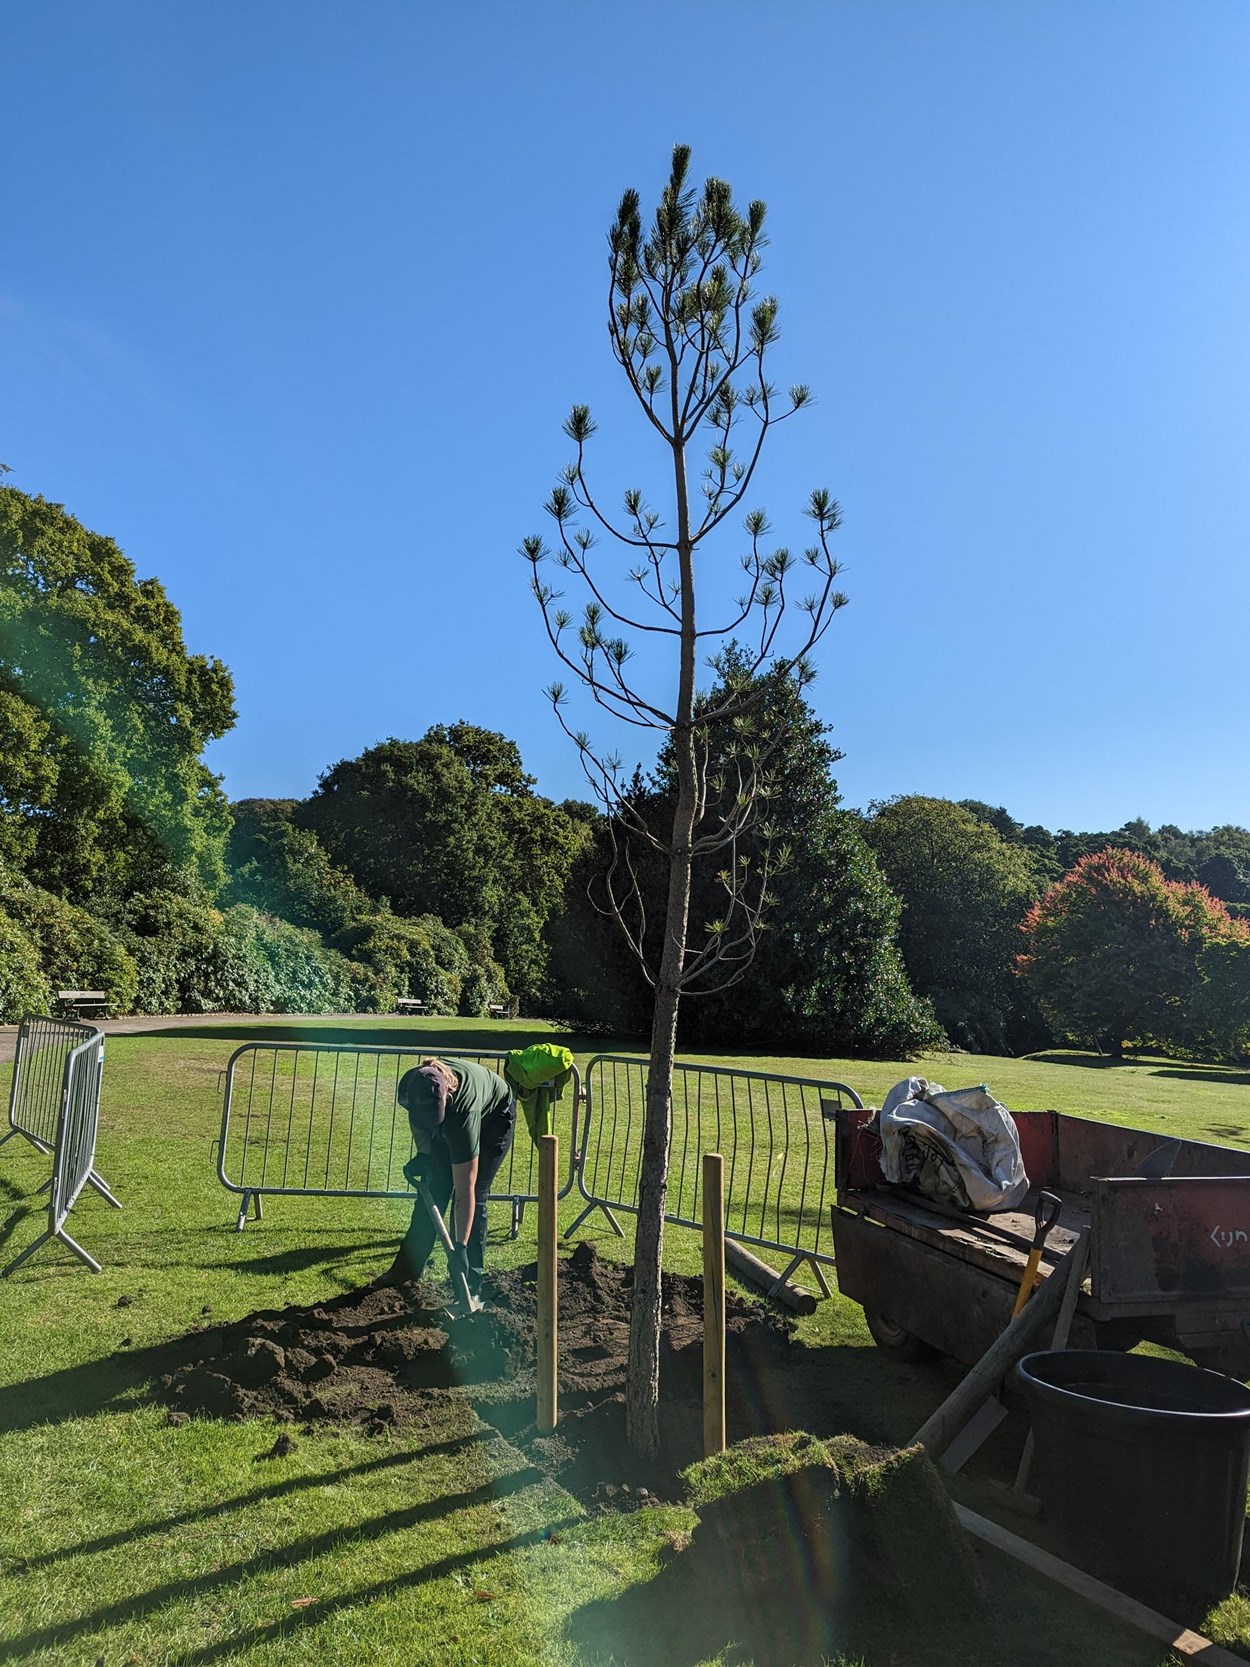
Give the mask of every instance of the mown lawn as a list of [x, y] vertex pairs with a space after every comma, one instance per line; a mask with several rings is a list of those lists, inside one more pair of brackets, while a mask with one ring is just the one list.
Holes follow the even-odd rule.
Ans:
[[[220, 1115], [219, 1074], [236, 1041], [265, 1033], [206, 1022], [190, 1030], [109, 1038], [98, 1166], [126, 1207], [115, 1213], [88, 1191], [74, 1214], [75, 1232], [106, 1266], [96, 1277], [51, 1246], [0, 1288], [0, 1661], [139, 1667], [216, 1662], [583, 1664], [575, 1617], [593, 1608], [600, 1620], [623, 1592], [655, 1578], [666, 1546], [695, 1520], [687, 1505], [593, 1518], [464, 1407], [449, 1402], [439, 1426], [372, 1436], [322, 1429], [298, 1434], [294, 1453], [271, 1459], [274, 1426], [194, 1421], [174, 1428], [143, 1393], [167, 1342], [192, 1327], [330, 1295], [366, 1281], [388, 1263], [407, 1213], [401, 1204], [332, 1200], [271, 1200], [264, 1222], [234, 1233], [235, 1200], [219, 1187], [210, 1150]], [[1010, 1105], [1084, 1112], [1198, 1138], [1250, 1145], [1250, 1095], [1238, 1074], [1150, 1061], [1113, 1065], [1060, 1056], [1026, 1062], [945, 1055], [914, 1065], [725, 1058], [719, 1062], [847, 1081], [871, 1102], [901, 1076], [917, 1070], [953, 1087], [984, 1079]], [[988, 1563], [993, 1637], [969, 1641], [963, 1660], [1157, 1667], [1167, 1653], [994, 1557]], [[858, 1307], [835, 1297], [803, 1324], [803, 1342], [827, 1357], [846, 1431], [880, 1443], [904, 1441], [954, 1380], [954, 1369], [893, 1367], [870, 1346]], [[8, 1262], [41, 1228], [46, 1159], [16, 1140], [0, 1149], [0, 1262]], [[350, 1033], [476, 1051], [517, 1045], [535, 1034], [527, 1025], [361, 1020]], [[1205, 1629], [1233, 1648], [1250, 1646], [1250, 1605], [1235, 1597], [1206, 1619]], [[667, 1242], [673, 1267], [698, 1271], [696, 1237], [674, 1229]], [[530, 1217], [515, 1244], [492, 1232], [496, 1262], [533, 1258]], [[629, 1251], [594, 1218], [585, 1229], [606, 1256]], [[285, 1034], [317, 1034], [327, 1027], [292, 1020]], [[604, 1044], [570, 1038], [582, 1061]], [[965, 1497], [982, 1507], [975, 1477]]]

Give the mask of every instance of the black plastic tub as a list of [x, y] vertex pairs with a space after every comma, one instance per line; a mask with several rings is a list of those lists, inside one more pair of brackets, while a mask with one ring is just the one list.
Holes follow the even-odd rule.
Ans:
[[1066, 1558], [1156, 1608], [1178, 1603], [1210, 1603], [1230, 1593], [1237, 1582], [1245, 1523], [1250, 1452], [1250, 1386], [1217, 1373], [1155, 1357], [1086, 1350], [1029, 1353], [1016, 1366], [1016, 1379], [1029, 1407], [1035, 1439], [1039, 1489], [1048, 1520], [1062, 1537]]

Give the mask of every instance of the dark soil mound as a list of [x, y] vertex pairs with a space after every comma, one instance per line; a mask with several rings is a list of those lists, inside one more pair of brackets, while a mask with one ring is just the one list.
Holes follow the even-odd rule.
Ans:
[[[627, 1503], [637, 1487], [671, 1486], [677, 1470], [701, 1456], [702, 1285], [699, 1279], [665, 1275], [663, 1291], [663, 1452], [657, 1464], [628, 1471], [624, 1467], [624, 1393], [633, 1269], [605, 1261], [584, 1241], [559, 1268], [560, 1422], [556, 1435], [541, 1439], [534, 1428], [534, 1370], [536, 1339], [536, 1270], [533, 1265], [491, 1275], [485, 1313], [470, 1319], [449, 1319], [440, 1287], [426, 1282], [403, 1289], [364, 1289], [312, 1307], [258, 1312], [237, 1323], [193, 1331], [174, 1348], [172, 1365], [156, 1384], [157, 1396], [179, 1412], [239, 1419], [269, 1415], [285, 1421], [333, 1421], [375, 1428], [426, 1422], [431, 1395], [468, 1395], [482, 1417], [528, 1448], [534, 1461], [583, 1494], [599, 1488], [605, 1503]], [[778, 1405], [791, 1357], [791, 1322], [733, 1293], [728, 1296], [727, 1335], [730, 1438], [784, 1427]]]

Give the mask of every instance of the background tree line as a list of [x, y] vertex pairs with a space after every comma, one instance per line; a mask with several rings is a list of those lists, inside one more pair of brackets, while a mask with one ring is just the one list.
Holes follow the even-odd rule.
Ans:
[[[480, 1014], [496, 1001], [620, 1034], [646, 1034], [651, 990], [606, 908], [605, 879], [623, 849], [619, 826], [587, 804], [543, 798], [509, 738], [465, 723], [431, 726], [419, 740], [388, 740], [329, 767], [308, 799], [227, 803], [201, 752], [234, 723], [232, 680], [221, 662], [186, 653], [179, 614], [156, 580], [141, 580], [113, 541], [88, 531], [60, 507], [0, 485], [0, 1017], [46, 1009], [58, 987], [104, 988], [116, 1011], [392, 1011], [398, 996], [418, 997], [434, 1011]], [[1250, 1020], [1250, 830], [1229, 826], [1198, 833], [1136, 821], [1104, 833], [1024, 827], [1000, 807], [905, 795], [859, 813], [841, 807], [833, 772], [839, 757], [800, 689], [763, 674], [755, 705], [776, 749], [768, 773], [780, 784], [732, 856], [748, 866], [770, 850], [769, 900], [753, 958], [729, 986], [685, 1002], [680, 1029], [686, 1045], [901, 1056], [947, 1040], [975, 1051], [1022, 1051], [1064, 1040], [1116, 1051], [1128, 1042], [1227, 1058], [1245, 1053]], [[724, 817], [731, 804], [740, 725], [709, 726], [708, 817]], [[667, 750], [629, 789], [635, 809], [661, 823], [677, 788]], [[725, 901], [724, 875], [709, 866], [695, 876], [690, 921], [714, 931]], [[664, 875], [637, 856], [638, 907], [661, 919]], [[733, 647], [701, 700], [714, 711], [725, 678], [743, 675]]]

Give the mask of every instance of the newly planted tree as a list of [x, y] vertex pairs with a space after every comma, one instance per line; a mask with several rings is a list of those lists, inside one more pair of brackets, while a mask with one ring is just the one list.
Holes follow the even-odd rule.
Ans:
[[[620, 519], [612, 519], [590, 487], [585, 454], [595, 427], [587, 406], [575, 405], [564, 429], [577, 450], [546, 505], [557, 532], [551, 549], [536, 535], [522, 543], [553, 650], [610, 717], [665, 738], [675, 783], [667, 825], [650, 826], [641, 795], [616, 754], [600, 750], [565, 717], [566, 690], [557, 682], [548, 691], [617, 836], [603, 904], [618, 922], [655, 988], [641, 1173], [627, 1398], [628, 1438], [644, 1454], [658, 1450], [660, 1292], [672, 1074], [680, 998], [735, 980], [750, 962], [769, 900], [769, 874], [786, 855], [764, 838], [749, 856], [741, 847], [747, 830], [767, 831], [766, 805], [775, 788], [762, 669], [805, 686], [814, 674], [806, 657], [842, 603], [830, 540], [839, 523], [839, 507], [826, 490], [813, 491], [807, 509], [815, 539], [799, 556], [772, 542], [766, 513], [751, 508], [737, 550], [743, 575], [741, 593], [709, 624], [695, 605], [710, 590], [719, 604], [721, 584], [703, 562], [730, 542], [730, 519], [745, 502], [769, 430], [809, 402], [801, 384], [781, 395], [768, 379], [765, 361], [777, 337], [777, 301], [754, 293], [765, 240], [763, 202], [736, 209], [728, 183], [710, 178], [700, 192], [688, 185], [689, 147], [678, 146], [653, 221], [644, 230], [637, 191], [626, 191], [609, 234], [608, 328], [611, 346], [647, 423], [666, 449], [671, 470], [664, 515], [639, 488], [625, 491]], [[716, 918], [689, 924], [692, 868], [697, 861], [715, 865], [723, 895]], [[667, 869], [667, 898], [658, 932], [647, 916], [637, 865], [658, 861]], [[675, 647], [676, 672], [634, 673], [634, 642], [641, 633]], [[576, 618], [543, 569], [549, 559], [583, 591]], [[700, 698], [696, 683], [701, 652], [720, 677], [714, 696]], [[596, 552], [605, 534], [623, 567], [615, 574]], [[716, 653], [733, 639], [748, 645], [746, 655]], [[806, 574], [806, 594], [791, 596], [797, 574]]]

